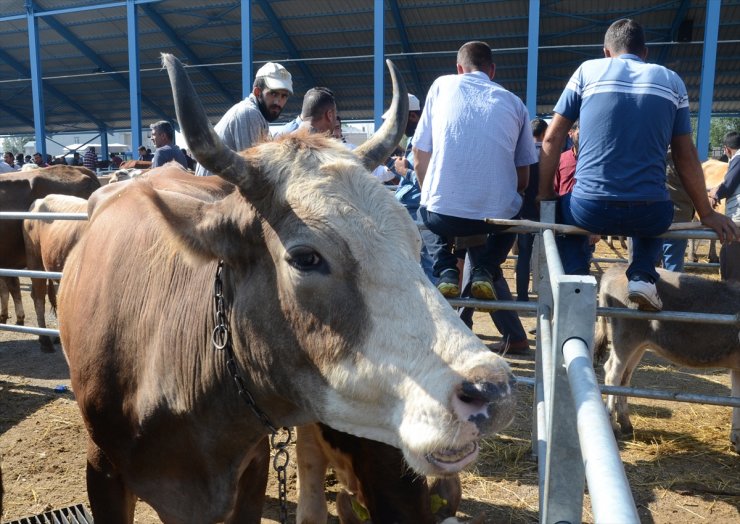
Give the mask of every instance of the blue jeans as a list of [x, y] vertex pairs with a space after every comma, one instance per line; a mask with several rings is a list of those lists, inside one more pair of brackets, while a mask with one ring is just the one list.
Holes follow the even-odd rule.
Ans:
[[518, 255], [516, 266], [516, 289], [518, 301], [528, 301], [531, 265], [531, 259], [535, 235], [531, 233], [521, 233], [517, 235]]
[[662, 245], [662, 264], [664, 269], [677, 272], [684, 272], [685, 254], [688, 242], [688, 239], [664, 239]]
[[[500, 333], [504, 342], [515, 343], [527, 340], [527, 336], [519, 318], [517, 312], [508, 310], [496, 310], [489, 313], [492, 320], [497, 329]], [[502, 277], [493, 281], [493, 286], [498, 300], [504, 300], [508, 301], [513, 300], [513, 298], [506, 279]], [[461, 296], [469, 298], [471, 285], [470, 281], [471, 265], [469, 257], [466, 257], [463, 275], [463, 288]], [[459, 308], [459, 317], [468, 327], [472, 329], [474, 308]], [[503, 263], [504, 259], [499, 262]]]
[[500, 233], [505, 227], [489, 224], [482, 220], [467, 219], [440, 214], [428, 211], [425, 207], [420, 207], [419, 212], [424, 222], [431, 231], [446, 241], [430, 248], [430, 253], [434, 261], [434, 275], [438, 276], [447, 269], [456, 269], [457, 257], [452, 253], [447, 241], [456, 236], [467, 236], [492, 233], [485, 244], [481, 246], [469, 247], [467, 251], [473, 269], [480, 268], [486, 269], [494, 281], [503, 277], [500, 267], [514, 243], [516, 235], [512, 233]]
[[[420, 262], [422, 268], [432, 284], [436, 285], [437, 281], [433, 271], [433, 260], [430, 253], [436, 249], [436, 246], [440, 245], [444, 242], [440, 237], [426, 228], [422, 228], [420, 232], [422, 243], [420, 255]], [[421, 224], [418, 214], [418, 207], [405, 207], [416, 224]]]
[[[606, 235], [622, 235], [632, 237], [632, 259], [626, 272], [628, 279], [635, 275], [639, 275], [656, 281], [659, 277], [654, 265], [661, 251], [663, 239], [654, 237], [663, 233], [670, 227], [673, 216], [673, 205], [671, 201], [640, 202], [581, 199], [568, 194], [559, 199], [558, 208], [561, 223], [578, 226], [595, 234]], [[591, 251], [588, 245], [588, 237], [583, 235], [568, 235], [560, 239], [559, 246], [565, 274], [587, 274]]]

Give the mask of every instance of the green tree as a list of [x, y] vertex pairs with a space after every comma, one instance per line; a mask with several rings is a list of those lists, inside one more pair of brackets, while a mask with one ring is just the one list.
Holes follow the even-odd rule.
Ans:
[[8, 136], [3, 138], [2, 145], [2, 152], [11, 151], [13, 154], [24, 153], [24, 144], [35, 139], [33, 136]]

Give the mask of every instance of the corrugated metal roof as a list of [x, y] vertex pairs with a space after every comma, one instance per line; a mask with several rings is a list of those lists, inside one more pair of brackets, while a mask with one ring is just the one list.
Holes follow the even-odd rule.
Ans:
[[[104, 4], [95, 0], [33, 0], [38, 19], [46, 126], [49, 133], [96, 129], [103, 123], [110, 129], [129, 129], [130, 123], [126, 2], [111, 0]], [[251, 0], [254, 70], [264, 61], [280, 61], [293, 73], [296, 93], [282, 114], [286, 121], [299, 112], [303, 92], [317, 84], [334, 89], [343, 119], [371, 119], [373, 99], [373, 2], [369, 0]], [[568, 0], [541, 0], [537, 112], [549, 114], [570, 75], [583, 60], [600, 56], [604, 31], [614, 19], [633, 17], [645, 26], [650, 44], [649, 60], [676, 69], [688, 86], [693, 111], [698, 110], [706, 4], [697, 0]], [[524, 99], [526, 90], [529, 2], [521, 0], [385, 0], [385, 53], [396, 61], [411, 91], [421, 98], [437, 76], [454, 72], [456, 50], [467, 40], [484, 40], [496, 49], [497, 81]], [[241, 97], [241, 2], [188, 0], [140, 1], [137, 5], [143, 124], [174, 116], [170, 90], [159, 60], [160, 52], [171, 52], [192, 66], [191, 77], [213, 122]], [[0, 134], [30, 134], [34, 129], [27, 22], [22, 1], [0, 0]], [[722, 1], [713, 112], [740, 114], [740, 70], [735, 62], [740, 54], [740, 0]], [[680, 28], [688, 30], [689, 42], [677, 42]]]

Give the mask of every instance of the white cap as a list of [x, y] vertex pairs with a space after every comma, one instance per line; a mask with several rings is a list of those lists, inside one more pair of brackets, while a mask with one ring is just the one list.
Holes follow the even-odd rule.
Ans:
[[[409, 101], [409, 105], [408, 110], [411, 111], [421, 111], [420, 103], [419, 99], [414, 95], [409, 93], [408, 96]], [[390, 109], [382, 115], [383, 120], [390, 116]]]
[[277, 63], [268, 62], [257, 71], [255, 78], [260, 78], [264, 79], [267, 88], [273, 90], [286, 90], [291, 94], [293, 94], [292, 82], [292, 76], [283, 66]]

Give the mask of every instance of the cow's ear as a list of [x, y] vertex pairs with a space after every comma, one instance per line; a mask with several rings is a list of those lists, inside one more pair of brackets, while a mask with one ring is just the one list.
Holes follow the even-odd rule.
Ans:
[[216, 259], [222, 259], [229, 263], [233, 263], [239, 255], [244, 253], [244, 244], [253, 223], [244, 213], [235, 213], [233, 208], [242, 206], [234, 206], [229, 197], [215, 202], [206, 202], [197, 198], [169, 191], [156, 191], [154, 201], [166, 226], [166, 240], [175, 245], [178, 251], [190, 264], [197, 265]]

